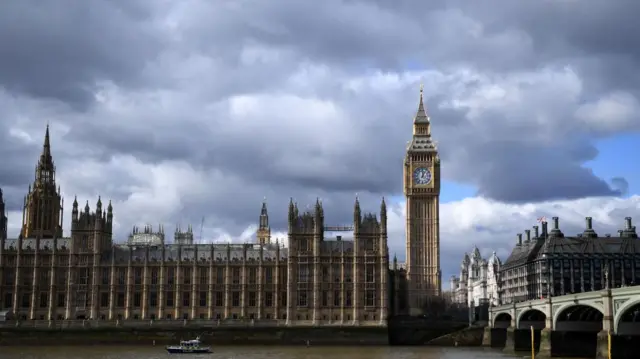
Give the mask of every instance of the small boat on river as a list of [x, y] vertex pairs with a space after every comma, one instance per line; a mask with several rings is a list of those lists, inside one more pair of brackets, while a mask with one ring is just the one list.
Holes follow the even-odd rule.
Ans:
[[200, 337], [196, 337], [198, 338], [192, 340], [180, 341], [180, 344], [175, 346], [167, 346], [166, 349], [168, 353], [173, 354], [201, 354], [212, 353], [211, 347], [205, 347], [201, 345]]

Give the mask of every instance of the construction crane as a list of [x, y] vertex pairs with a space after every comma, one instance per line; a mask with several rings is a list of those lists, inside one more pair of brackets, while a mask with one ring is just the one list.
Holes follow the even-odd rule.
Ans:
[[203, 215], [201, 222], [201, 225], [199, 238], [199, 242], [202, 243], [203, 239], [203, 229], [205, 218]]

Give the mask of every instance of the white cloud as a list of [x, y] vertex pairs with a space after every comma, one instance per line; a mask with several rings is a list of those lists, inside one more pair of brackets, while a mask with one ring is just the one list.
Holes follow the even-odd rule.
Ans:
[[640, 118], [637, 113], [640, 113], [640, 104], [634, 96], [627, 92], [622, 92], [618, 91], [581, 106], [576, 110], [576, 116], [587, 126], [594, 131], [601, 132], [607, 134], [636, 129], [640, 128]]
[[[599, 235], [608, 234], [617, 235], [617, 231], [625, 226], [624, 217], [632, 217], [640, 222], [640, 196], [636, 195], [628, 198], [597, 197], [568, 201], [553, 201], [534, 204], [506, 204], [479, 197], [468, 198], [458, 201], [440, 204], [440, 232], [442, 259], [443, 280], [456, 273], [464, 252], [470, 252], [476, 245], [485, 257], [495, 250], [501, 259], [505, 260], [516, 242], [516, 234], [537, 225], [537, 217], [546, 216], [550, 222], [551, 217], [559, 217], [561, 230], [568, 236], [572, 236], [582, 231], [585, 227], [585, 217], [592, 217], [594, 228]], [[391, 256], [395, 253], [403, 259], [405, 251], [405, 206], [403, 202], [390, 206], [389, 223], [389, 242]]]

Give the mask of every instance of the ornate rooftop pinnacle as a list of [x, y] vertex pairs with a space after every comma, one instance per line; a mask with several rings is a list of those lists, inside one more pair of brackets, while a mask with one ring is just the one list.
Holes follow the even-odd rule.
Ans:
[[51, 152], [50, 142], [49, 125], [47, 124], [44, 140], [43, 146], [40, 158], [38, 164], [38, 170], [48, 170], [52, 171], [54, 168]]
[[428, 124], [430, 121], [425, 109], [423, 97], [423, 88], [424, 88], [423, 84], [420, 85], [419, 104], [418, 109], [415, 117], [414, 118], [414, 124]]

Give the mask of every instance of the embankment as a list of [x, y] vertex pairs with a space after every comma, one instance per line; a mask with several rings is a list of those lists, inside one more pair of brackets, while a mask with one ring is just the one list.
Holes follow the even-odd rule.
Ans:
[[481, 346], [483, 341], [484, 331], [484, 327], [468, 327], [452, 333], [444, 335], [434, 339], [427, 342], [427, 345], [438, 346], [462, 346], [466, 347], [471, 346]]
[[407, 322], [407, 321], [395, 323], [391, 322], [389, 328], [389, 344], [406, 346], [409, 345], [425, 345], [435, 339], [458, 331], [469, 326], [465, 323], [444, 321], [428, 321], [415, 321]]

